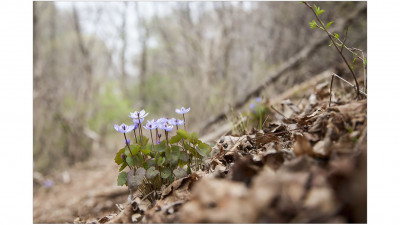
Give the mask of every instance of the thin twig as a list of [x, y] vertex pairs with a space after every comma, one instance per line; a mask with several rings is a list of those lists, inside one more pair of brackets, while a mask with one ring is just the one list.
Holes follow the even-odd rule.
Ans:
[[316, 13], [314, 9], [306, 2], [304, 2], [313, 12], [317, 19], [320, 23], [324, 29], [323, 30], [327, 33], [333, 44], [339, 53], [343, 60], [346, 64], [350, 71], [354, 79], [356, 86], [356, 92], [358, 98], [360, 92], [358, 82], [356, 78], [356, 76], [354, 72], [348, 62], [344, 56], [340, 51], [336, 43], [333, 39], [329, 32], [327, 30], [324, 24]]
[[[354, 88], [354, 85], [349, 82], [343, 78], [338, 75], [334, 73], [332, 73], [332, 75], [337, 77]], [[360, 93], [366, 96], [367, 98], [367, 94], [364, 92], [360, 90]]]
[[363, 60], [363, 65], [364, 81], [364, 90], [366, 94], [367, 92], [367, 81], [366, 72], [366, 68], [365, 59], [363, 51], [361, 51]]
[[289, 120], [288, 118], [276, 109], [272, 106], [274, 105], [271, 105], [271, 108], [276, 112], [286, 119]]
[[330, 91], [330, 95], [328, 107], [330, 107], [331, 103], [332, 91], [333, 82], [334, 78], [334, 75], [331, 76]]

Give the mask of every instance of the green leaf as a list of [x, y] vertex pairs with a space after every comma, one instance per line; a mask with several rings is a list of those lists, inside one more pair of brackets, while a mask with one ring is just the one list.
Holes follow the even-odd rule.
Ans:
[[166, 141], [164, 140], [159, 144], [155, 145], [155, 151], [158, 152], [165, 152], [166, 146]]
[[124, 161], [122, 165], [119, 170], [120, 173], [127, 165], [128, 164]]
[[179, 179], [183, 177], [187, 176], [187, 171], [183, 168], [177, 168], [173, 170], [173, 174], [174, 174], [176, 179]]
[[189, 149], [190, 148], [190, 144], [189, 143], [185, 141], [184, 143], [184, 147], [185, 149]]
[[164, 168], [161, 172], [161, 177], [164, 178], [168, 178], [171, 174], [171, 170], [168, 168]]
[[319, 10], [317, 14], [318, 15], [322, 14], [322, 13], [326, 11], [324, 10]]
[[165, 163], [165, 158], [163, 157], [159, 157], [157, 161], [157, 165], [159, 166], [163, 165], [164, 161]]
[[146, 155], [150, 154], [151, 150], [149, 149], [141, 149], [141, 152]]
[[175, 145], [171, 145], [173, 146], [167, 148], [165, 153], [167, 160], [169, 160], [172, 164], [176, 164], [178, 161], [180, 153], [180, 147]]
[[139, 137], [138, 140], [138, 144], [142, 145], [142, 142], [141, 141], [143, 137], [143, 146], [147, 145], [149, 139], [145, 136], [141, 137]]
[[[130, 145], [130, 149], [132, 152], [133, 156], [134, 156], [139, 152], [140, 148], [140, 146], [136, 144], [132, 144], [134, 145]], [[125, 148], [125, 155], [127, 156], [131, 155], [129, 150], [126, 146]]]
[[124, 153], [126, 156], [130, 156], [131, 154], [128, 148], [126, 146], [125, 149]]
[[124, 171], [119, 174], [117, 182], [118, 186], [122, 186], [126, 184], [127, 182], [127, 173]]
[[195, 132], [191, 133], [189, 136], [189, 140], [193, 145], [197, 144], [198, 140], [198, 134]]
[[199, 143], [197, 147], [196, 145], [196, 149], [199, 154], [204, 157], [207, 156], [208, 153], [211, 152], [211, 147], [208, 145], [204, 143], [200, 143], [200, 145]]
[[114, 160], [117, 164], [118, 165], [122, 164], [124, 161], [121, 157], [121, 154], [124, 153], [125, 149], [126, 148], [123, 148], [121, 149], [117, 152], [115, 157]]
[[127, 156], [129, 157], [126, 157], [126, 162], [127, 162], [129, 166], [133, 167], [134, 165], [134, 161], [132, 157], [131, 156]]
[[317, 25], [315, 21], [316, 20], [311, 20], [313, 21], [309, 23], [310, 27], [310, 28], [314, 28], [318, 26]]
[[326, 26], [326, 29], [328, 29], [334, 21], [329, 22]]
[[148, 162], [143, 162], [143, 168], [147, 170], [150, 166], [149, 166]]
[[333, 45], [332, 41], [329, 45], [329, 47]]
[[171, 138], [169, 142], [170, 144], [174, 144], [179, 142], [182, 138], [182, 136], [181, 136], [178, 134], [172, 137]]
[[334, 36], [338, 39], [339, 39], [339, 35], [336, 33], [334, 33]]
[[179, 160], [184, 161], [182, 162], [187, 162], [188, 161], [186, 152], [185, 151], [181, 151], [179, 156]]
[[149, 167], [154, 166], [155, 166], [155, 160], [153, 159], [148, 160], [147, 162], [149, 166]]
[[149, 168], [148, 168], [146, 172], [146, 178], [150, 179], [154, 178], [158, 173], [159, 175], [159, 171], [155, 169], [155, 167], [153, 166]]
[[188, 139], [188, 135], [186, 131], [181, 129], [180, 128], [177, 132], [177, 134], [179, 134], [182, 138], [187, 139]]
[[195, 155], [196, 151], [196, 149], [192, 147], [189, 147], [189, 150], [192, 155]]

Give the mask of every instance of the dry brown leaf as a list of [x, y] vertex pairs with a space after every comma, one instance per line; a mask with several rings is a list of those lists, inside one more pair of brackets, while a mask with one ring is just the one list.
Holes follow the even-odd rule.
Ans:
[[189, 202], [183, 205], [180, 212], [179, 221], [181, 223], [247, 223], [255, 220], [256, 212], [252, 209], [254, 208], [246, 199], [246, 189], [245, 184], [222, 179], [203, 179], [195, 185], [193, 189], [193, 199]]
[[294, 145], [294, 154], [297, 156], [304, 155], [302, 154], [307, 154], [311, 155], [313, 153], [313, 149], [310, 143], [304, 136], [299, 135], [297, 136], [296, 137], [296, 141]]

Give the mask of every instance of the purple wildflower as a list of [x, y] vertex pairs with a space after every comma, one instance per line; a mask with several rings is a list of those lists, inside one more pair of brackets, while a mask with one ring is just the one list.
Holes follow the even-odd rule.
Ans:
[[190, 107], [186, 109], [183, 107], [180, 109], [176, 109], [175, 112], [179, 114], [184, 114], [190, 111]]
[[136, 126], [135, 129], [137, 128], [139, 123], [143, 123], [144, 119], [145, 118], [135, 119], [134, 117], [133, 121]]
[[133, 112], [135, 113], [129, 113], [132, 115], [128, 116], [134, 119], [142, 119], [144, 118], [149, 114], [144, 111], [146, 110], [141, 110], [140, 112], [138, 111]]
[[250, 108], [254, 113], [255, 109], [254, 111], [255, 105], [256, 104], [252, 103], [250, 104]]
[[155, 129], [157, 128], [157, 124], [154, 120], [154, 119], [152, 120], [147, 122], [147, 123], [144, 127], [145, 129], [150, 130]]
[[116, 124], [114, 126], [115, 130], [121, 133], [128, 133], [130, 132], [134, 129], [134, 125], [125, 125], [123, 122], [120, 126]]
[[177, 119], [173, 118], [169, 120], [168, 123], [172, 125], [176, 125], [174, 126], [179, 125], [183, 125], [184, 123], [184, 121], [182, 120]]
[[262, 98], [260, 97], [256, 97], [255, 100], [257, 102], [261, 102], [262, 100]]
[[43, 186], [47, 187], [45, 188], [49, 188], [53, 186], [54, 186], [54, 182], [53, 181], [48, 179], [49, 180], [44, 181]]
[[129, 145], [130, 143], [130, 139], [126, 139], [128, 140], [125, 140], [125, 144]]
[[168, 132], [172, 130], [173, 128], [173, 126], [169, 126], [167, 123], [163, 123], [165, 124], [162, 124], [161, 128], [160, 126], [159, 128], [164, 130]]
[[161, 124], [169, 122], [168, 121], [168, 119], [163, 117], [164, 118], [159, 118], [156, 122], [156, 123]]

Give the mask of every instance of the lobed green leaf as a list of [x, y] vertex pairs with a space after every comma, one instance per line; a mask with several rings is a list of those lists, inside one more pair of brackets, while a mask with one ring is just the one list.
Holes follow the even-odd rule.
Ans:
[[171, 138], [169, 142], [170, 144], [174, 144], [179, 142], [182, 138], [182, 136], [181, 136], [178, 134], [172, 137]]
[[178, 129], [177, 134], [181, 136], [182, 138], [187, 139], [188, 139], [189, 136], [188, 135], [186, 131], [181, 129]]
[[187, 171], [183, 168], [177, 168], [173, 170], [173, 174], [174, 174], [176, 179], [179, 179], [183, 177], [187, 176]]
[[155, 151], [158, 152], [165, 152], [166, 146], [166, 141], [164, 140], [159, 144], [155, 145]]
[[207, 156], [208, 153], [211, 152], [211, 147], [208, 145], [204, 143], [199, 143], [197, 147], [196, 145], [196, 149], [199, 154], [204, 157]]
[[189, 139], [190, 143], [192, 143], [194, 145], [198, 143], [198, 134], [195, 132], [194, 132], [189, 135]]
[[131, 156], [127, 156], [129, 157], [126, 157], [126, 161], [129, 166], [133, 167], [134, 165], [134, 161], [132, 157]]
[[123, 148], [121, 149], [117, 152], [115, 157], [114, 160], [116, 164], [117, 162], [117, 165], [119, 165], [123, 163], [125, 161], [121, 158], [121, 154], [124, 153], [125, 149], [126, 148]]
[[159, 171], [155, 169], [155, 167], [153, 166], [149, 168], [148, 168], [146, 172], [146, 178], [150, 179], [154, 178], [158, 173], [159, 175]]
[[119, 174], [117, 181], [118, 186], [121, 186], [126, 185], [127, 181], [127, 173], [124, 171], [120, 173]]
[[157, 165], [160, 166], [164, 164], [162, 163], [164, 163], [166, 159], [163, 157], [159, 157], [157, 161]]
[[120, 173], [127, 165], [128, 164], [124, 161], [122, 165], [119, 170]]
[[164, 168], [161, 172], [161, 176], [162, 178], [166, 178], [170, 177], [171, 173], [171, 170], [168, 168]]

